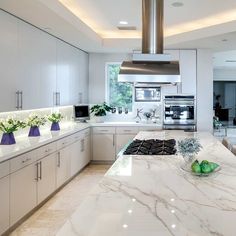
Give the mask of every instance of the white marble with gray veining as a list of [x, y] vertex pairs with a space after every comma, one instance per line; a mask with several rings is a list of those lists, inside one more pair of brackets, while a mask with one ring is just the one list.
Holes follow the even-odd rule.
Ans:
[[87, 128], [92, 127], [120, 127], [118, 126], [127, 127], [125, 126], [132, 127], [149, 127], [157, 129], [161, 129], [162, 127], [161, 125], [150, 123], [150, 124], [130, 122], [110, 122], [96, 123], [90, 122], [86, 123], [82, 123], [72, 121], [62, 122], [60, 125], [62, 130], [54, 132], [56, 131], [51, 132], [49, 126], [43, 127], [40, 128], [41, 136], [39, 137], [28, 137], [28, 129], [26, 129], [19, 135], [15, 135], [16, 144], [12, 145], [0, 145], [0, 163], [4, 162], [10, 159], [32, 150], [44, 145], [75, 133]]
[[54, 141], [58, 140], [62, 138], [90, 127], [90, 125], [86, 123], [66, 122], [62, 122], [61, 125], [61, 129], [62, 130], [54, 132], [56, 131], [51, 132], [50, 127], [44, 128], [44, 127], [40, 130], [41, 134], [41, 136], [37, 137], [28, 137], [28, 133], [24, 133], [21, 135], [15, 137], [16, 141], [16, 144], [12, 145], [0, 145], [0, 163], [27, 152]]
[[221, 165], [222, 169], [218, 174], [208, 177], [197, 177], [181, 170], [180, 166], [183, 160], [179, 155], [169, 156], [120, 156], [104, 177], [97, 187], [91, 192], [83, 203], [67, 221], [57, 234], [57, 236], [153, 236], [206, 236], [210, 235], [223, 236], [236, 236], [236, 157], [232, 154], [216, 139], [211, 134], [205, 133], [186, 133], [182, 131], [161, 131], [159, 132], [142, 132], [138, 134], [137, 138], [143, 139], [156, 138], [168, 139], [169, 138], [181, 139], [187, 137], [195, 136], [199, 138], [203, 146], [203, 150], [199, 153], [198, 160], [206, 159], [217, 162]]

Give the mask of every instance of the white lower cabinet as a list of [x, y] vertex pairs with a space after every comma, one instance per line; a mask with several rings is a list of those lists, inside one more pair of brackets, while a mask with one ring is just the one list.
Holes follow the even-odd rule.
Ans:
[[57, 188], [64, 184], [70, 177], [70, 172], [71, 154], [71, 145], [60, 150], [57, 154], [57, 171], [56, 182], [56, 186]]
[[38, 161], [37, 165], [38, 169], [38, 173], [37, 192], [37, 202], [38, 204], [42, 202], [44, 200], [51, 194], [55, 191], [56, 187], [56, 165], [57, 153], [54, 153]]
[[37, 168], [35, 163], [27, 166], [15, 172], [10, 175], [10, 226], [14, 225], [14, 224], [35, 207], [36, 207], [37, 201], [37, 174], [36, 176]]
[[10, 187], [10, 177], [8, 176], [5, 177], [0, 179], [0, 197], [1, 201], [0, 202], [0, 235], [4, 232], [9, 228], [9, 209], [10, 205], [9, 201], [10, 195], [9, 197]]
[[82, 165], [81, 148], [81, 140], [79, 139], [78, 141], [74, 142], [71, 146], [71, 160], [70, 173], [70, 177], [74, 176], [81, 168], [82, 170]]
[[115, 143], [115, 134], [111, 134], [107, 133], [109, 134], [93, 134], [93, 142], [92, 140], [93, 146], [93, 160], [96, 161], [114, 161], [115, 159], [116, 150]]
[[84, 151], [83, 158], [83, 167], [85, 167], [91, 160], [91, 136], [89, 135], [84, 138], [84, 142], [83, 153]]
[[69, 179], [80, 171], [85, 166], [90, 162], [90, 128], [74, 134], [55, 142], [50, 143], [39, 148], [11, 159], [9, 162], [0, 163], [0, 194], [1, 198], [0, 205], [0, 235], [14, 225], [38, 205], [46, 199]]

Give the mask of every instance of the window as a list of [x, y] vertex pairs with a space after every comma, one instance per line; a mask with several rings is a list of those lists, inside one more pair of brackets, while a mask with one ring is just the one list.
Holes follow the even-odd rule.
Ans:
[[107, 75], [108, 87], [107, 85], [108, 91], [108, 102], [111, 106], [118, 107], [128, 108], [129, 111], [132, 111], [132, 103], [133, 87], [131, 84], [118, 82], [118, 76], [120, 68], [121, 63], [107, 63]]

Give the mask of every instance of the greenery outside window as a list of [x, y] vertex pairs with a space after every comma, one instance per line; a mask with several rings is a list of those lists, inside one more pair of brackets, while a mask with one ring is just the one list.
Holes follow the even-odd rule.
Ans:
[[132, 105], [133, 87], [131, 84], [127, 83], [118, 82], [118, 76], [120, 68], [121, 63], [108, 63], [106, 64], [107, 78], [107, 102], [113, 107], [117, 107], [128, 108], [129, 111], [132, 111]]

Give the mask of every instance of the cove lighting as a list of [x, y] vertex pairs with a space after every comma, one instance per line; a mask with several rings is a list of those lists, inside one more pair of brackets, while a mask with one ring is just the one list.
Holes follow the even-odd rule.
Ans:
[[[141, 31], [129, 32], [120, 31], [116, 30], [108, 30], [103, 27], [103, 25], [99, 25], [98, 22], [83, 9], [79, 7], [77, 0], [58, 0], [61, 4], [69, 10], [102, 38], [124, 38], [137, 39], [141, 38]], [[166, 27], [164, 34], [165, 37], [168, 37], [176, 35], [193, 31], [215, 26], [222, 24], [228, 23], [236, 20], [236, 8], [231, 10], [227, 11], [196, 20], [190, 21], [180, 24], [173, 25], [169, 27]], [[180, 2], [176, 2], [178, 6], [181, 5]]]

